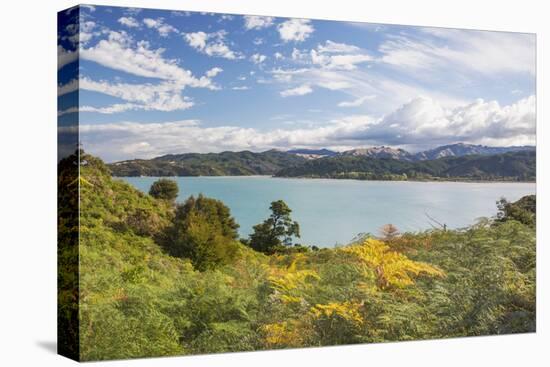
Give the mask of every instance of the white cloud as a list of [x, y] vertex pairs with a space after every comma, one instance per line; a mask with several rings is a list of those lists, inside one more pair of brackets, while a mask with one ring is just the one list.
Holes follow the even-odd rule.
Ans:
[[277, 129], [265, 132], [256, 129], [230, 126], [208, 127], [203, 127], [195, 120], [189, 120], [159, 123], [148, 123], [124, 122], [105, 124], [80, 124], [80, 136], [85, 150], [93, 154], [97, 154], [108, 161], [115, 161], [138, 157], [143, 158], [149, 158], [170, 153], [199, 152], [203, 153], [210, 152], [249, 150], [260, 151], [274, 148], [285, 149], [292, 147], [329, 146], [334, 142], [342, 143], [348, 141], [346, 137], [362, 130], [373, 121], [367, 116], [351, 116], [345, 119], [331, 121], [324, 125], [311, 129], [307, 128], [293, 129]]
[[340, 43], [336, 43], [329, 40], [324, 44], [326, 45], [319, 44], [317, 48], [310, 51], [311, 62], [325, 69], [348, 70], [352, 70], [356, 68], [357, 64], [361, 64], [373, 60], [373, 58], [364, 51], [356, 46]]
[[242, 18], [244, 18], [244, 25], [247, 30], [256, 29], [261, 29], [269, 27], [273, 25], [274, 18], [270, 17], [258, 16], [252, 16], [246, 15]]
[[187, 97], [181, 95], [181, 88], [177, 83], [167, 82], [156, 85], [146, 84], [112, 83], [104, 81], [97, 82], [86, 78], [81, 78], [79, 84], [81, 89], [101, 93], [122, 99], [137, 104], [134, 109], [154, 110], [163, 111], [183, 110], [192, 107], [194, 103]]
[[61, 96], [65, 94], [73, 92], [78, 90], [79, 86], [78, 80], [77, 79], [73, 79], [68, 82], [64, 84], [60, 85], [58, 85], [58, 96]]
[[213, 33], [207, 33], [200, 31], [198, 32], [186, 33], [183, 35], [186, 42], [192, 47], [209, 56], [221, 57], [232, 60], [242, 58], [242, 55], [230, 49], [224, 41], [226, 33], [225, 31], [220, 31]]
[[249, 87], [247, 86], [236, 86], [231, 88], [233, 89], [231, 90], [249, 90]]
[[492, 74], [508, 72], [535, 74], [535, 36], [531, 34], [434, 28], [422, 28], [422, 36], [414, 36], [405, 34], [388, 36], [387, 40], [378, 49], [383, 54], [380, 61], [400, 69], [411, 70], [425, 70], [431, 72], [435, 70], [458, 72], [476, 72], [484, 74]]
[[314, 27], [310, 24], [310, 20], [304, 19], [290, 19], [280, 24], [279, 24], [277, 28], [281, 39], [284, 42], [288, 42], [292, 41], [297, 42], [302, 42], [306, 40], [314, 31]]
[[274, 55], [275, 59], [279, 60], [284, 58], [283, 54], [279, 52], [275, 52]]
[[149, 28], [156, 29], [161, 37], [167, 37], [171, 32], [179, 33], [177, 29], [174, 27], [168, 24], [164, 23], [164, 20], [161, 18], [154, 19], [150, 18], [146, 18], [144, 19], [143, 20], [144, 24]]
[[373, 60], [371, 56], [365, 54], [349, 55], [330, 55], [330, 56], [319, 53], [315, 50], [311, 50], [311, 58], [313, 63], [319, 65], [324, 68], [329, 69], [354, 70], [357, 66], [355, 65], [366, 62]]
[[219, 67], [215, 67], [213, 68], [208, 70], [205, 74], [206, 76], [210, 78], [214, 77], [223, 71], [223, 69]]
[[63, 47], [59, 45], [57, 46], [58, 56], [58, 70], [64, 67], [64, 66], [74, 62], [78, 60], [78, 52], [76, 51], [70, 51], [63, 48]]
[[82, 20], [77, 23], [68, 24], [65, 29], [67, 34], [61, 38], [70, 41], [76, 48], [80, 43], [81, 45], [85, 44], [95, 36], [99, 35], [101, 32], [93, 32], [93, 30], [96, 26], [95, 22], [88, 20]]
[[359, 47], [352, 45], [341, 43], [334, 42], [328, 39], [323, 46], [323, 44], [319, 44], [317, 48], [318, 52], [323, 53], [354, 53], [362, 51]]
[[83, 8], [89, 10], [91, 12], [95, 12], [96, 9], [95, 6], [91, 5], [79, 5], [80, 8]]
[[414, 145], [430, 145], [442, 143], [461, 142], [496, 145], [525, 144], [535, 144], [536, 112], [536, 103], [534, 95], [507, 106], [500, 106], [498, 102], [479, 99], [471, 103], [450, 109], [444, 107], [436, 101], [427, 97], [419, 97], [406, 104], [382, 118], [377, 125], [366, 131], [364, 137], [376, 141], [384, 141], [391, 145], [403, 144]]
[[118, 19], [118, 22], [123, 25], [128, 27], [133, 28], [139, 27], [139, 23], [135, 18], [131, 17], [122, 17]]
[[288, 122], [289, 129], [276, 128], [269, 131], [233, 126], [204, 127], [195, 120], [158, 123], [123, 122], [107, 124], [82, 124], [80, 130], [85, 149], [110, 161], [139, 157], [148, 158], [168, 153], [237, 151], [242, 150], [264, 151], [268, 149], [313, 148], [326, 147], [336, 149], [349, 149], [360, 146], [381, 145], [406, 146], [413, 151], [415, 147], [426, 148], [461, 141], [469, 143], [505, 146], [535, 144], [535, 98], [531, 96], [508, 106], [501, 106], [495, 102], [476, 101], [453, 109], [446, 109], [433, 100], [421, 96], [382, 118], [376, 120], [368, 115], [353, 115], [323, 122], [307, 123], [308, 128], [291, 128], [303, 124]]
[[360, 106], [366, 102], [368, 100], [374, 99], [377, 96], [372, 95], [368, 95], [368, 96], [361, 97], [351, 101], [345, 101], [338, 103], [339, 108], [340, 107], [356, 107]]
[[255, 54], [253, 54], [250, 58], [251, 61], [256, 64], [260, 64], [264, 62], [267, 58], [267, 56], [257, 53]]
[[144, 77], [155, 78], [172, 81], [182, 89], [186, 86], [216, 89], [216, 87], [209, 78], [205, 77], [197, 78], [189, 71], [178, 66], [175, 60], [165, 59], [162, 55], [165, 50], [161, 49], [153, 50], [147, 41], [140, 41], [135, 43], [129, 35], [125, 32], [120, 32], [110, 31], [107, 39], [99, 41], [95, 46], [88, 48], [83, 47], [80, 51], [80, 57], [85, 60], [89, 60], [110, 68], [132, 74]]
[[312, 89], [309, 85], [305, 84], [298, 87], [281, 91], [280, 94], [282, 97], [295, 96], [300, 96], [312, 93]]
[[58, 112], [58, 117], [69, 113], [86, 112], [92, 112], [104, 114], [110, 114], [123, 112], [128, 110], [143, 109], [143, 106], [129, 103], [122, 104], [114, 104], [109, 106], [103, 107], [94, 107], [85, 105], [78, 107], [72, 107], [62, 111]]

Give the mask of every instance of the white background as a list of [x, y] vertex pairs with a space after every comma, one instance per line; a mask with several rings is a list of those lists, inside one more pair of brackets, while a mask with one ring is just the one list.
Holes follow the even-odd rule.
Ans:
[[[75, 363], [55, 354], [56, 326], [56, 25], [56, 12], [76, 4], [72, 1], [50, 0], [32, 2], [16, 0], [4, 1], [0, 15], [0, 72], [0, 199], [0, 366], [63, 366]], [[548, 106], [544, 88], [550, 84], [543, 60], [549, 65], [550, 40], [549, 11], [544, 9], [545, 1], [517, 0], [513, 1], [463, 0], [446, 1], [438, 0], [379, 0], [368, 3], [364, 0], [309, 1], [305, 0], [145, 0], [119, 1], [96, 1], [97, 4], [313, 18], [529, 32], [537, 32], [538, 54], [537, 60], [538, 216], [538, 314], [536, 334], [357, 346], [271, 352], [263, 352], [109, 362], [112, 366], [215, 366], [339, 366], [343, 365], [472, 366], [539, 366], [550, 360], [542, 344], [550, 345], [549, 330], [548, 277], [549, 273], [548, 208], [547, 189], [549, 148], [548, 135], [545, 130], [543, 109]]]

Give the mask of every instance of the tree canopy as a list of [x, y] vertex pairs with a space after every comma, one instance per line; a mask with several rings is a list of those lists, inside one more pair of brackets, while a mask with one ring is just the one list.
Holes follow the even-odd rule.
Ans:
[[167, 234], [163, 242], [166, 249], [174, 256], [191, 259], [197, 269], [204, 270], [222, 264], [230, 262], [236, 255], [236, 241], [238, 237], [237, 230], [239, 226], [231, 215], [229, 208], [220, 201], [200, 195], [196, 198], [192, 196], [183, 203], [176, 207], [173, 225], [167, 230]]
[[300, 237], [300, 230], [298, 222], [292, 220], [290, 215], [292, 211], [283, 200], [278, 200], [271, 203], [270, 207], [271, 213], [270, 217], [260, 224], [253, 226], [253, 232], [249, 238], [249, 244], [254, 250], [266, 253], [272, 253], [279, 247], [292, 245], [293, 237]]
[[179, 191], [178, 185], [174, 180], [162, 178], [154, 182], [149, 190], [149, 194], [155, 198], [169, 201], [173, 202], [177, 198]]

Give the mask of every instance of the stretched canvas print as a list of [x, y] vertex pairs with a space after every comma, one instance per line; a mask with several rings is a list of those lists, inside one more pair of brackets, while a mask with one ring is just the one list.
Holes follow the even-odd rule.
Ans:
[[534, 332], [536, 327], [535, 66], [536, 38], [533, 34], [241, 15], [82, 5], [58, 13], [58, 270], [58, 353], [82, 361], [281, 349]]

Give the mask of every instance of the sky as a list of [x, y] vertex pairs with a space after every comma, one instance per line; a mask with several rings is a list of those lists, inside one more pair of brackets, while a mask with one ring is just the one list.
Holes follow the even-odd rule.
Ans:
[[85, 150], [109, 162], [138, 158], [149, 158], [172, 153], [311, 148], [327, 148], [339, 151], [381, 145], [403, 148], [413, 152], [458, 142], [495, 146], [534, 145], [536, 122], [535, 78], [536, 40], [532, 34], [269, 17], [95, 6], [83, 6], [64, 12], [58, 31], [58, 113], [60, 126], [79, 121], [80, 141]]

